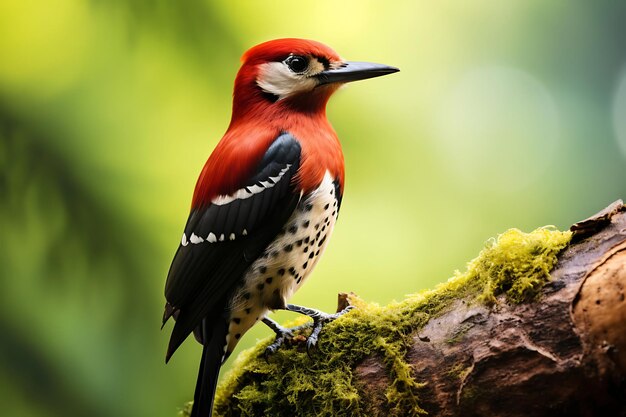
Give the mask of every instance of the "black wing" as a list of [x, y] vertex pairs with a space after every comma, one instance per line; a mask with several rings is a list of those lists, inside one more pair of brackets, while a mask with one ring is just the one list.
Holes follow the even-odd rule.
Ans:
[[172, 314], [177, 320], [171, 336], [167, 356], [167, 360], [195, 327], [200, 324], [204, 317], [220, 317], [231, 293], [241, 281], [244, 273], [253, 261], [257, 259], [278, 233], [294, 210], [300, 198], [300, 193], [295, 189], [292, 181], [300, 166], [301, 148], [299, 142], [288, 133], [283, 133], [271, 144], [258, 166], [255, 174], [246, 185], [231, 195], [216, 198], [209, 206], [191, 211], [181, 243], [170, 267], [165, 289], [166, 303], [163, 324]]

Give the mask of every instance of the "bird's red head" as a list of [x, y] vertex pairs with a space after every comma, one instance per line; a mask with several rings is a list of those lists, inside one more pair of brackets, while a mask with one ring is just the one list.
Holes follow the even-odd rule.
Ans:
[[395, 68], [377, 64], [349, 62], [344, 61], [333, 49], [319, 42], [304, 39], [287, 38], [268, 41], [251, 48], [242, 56], [242, 64], [235, 81], [233, 108], [233, 122], [242, 117], [250, 118], [257, 115], [263, 118], [279, 117], [288, 112], [323, 113], [328, 99], [341, 84], [351, 81], [378, 76], [397, 71]]
[[233, 123], [240, 117], [255, 115], [265, 118], [273, 118], [287, 109], [291, 111], [298, 109], [309, 112], [323, 111], [330, 96], [339, 85], [331, 84], [319, 89], [316, 76], [324, 71], [341, 65], [342, 61], [338, 54], [327, 46], [315, 41], [291, 38], [268, 41], [251, 48], [242, 57], [242, 64], [235, 81], [233, 105]]

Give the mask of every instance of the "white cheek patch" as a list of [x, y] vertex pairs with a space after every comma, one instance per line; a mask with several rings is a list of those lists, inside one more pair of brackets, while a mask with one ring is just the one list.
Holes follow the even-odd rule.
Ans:
[[291, 71], [284, 62], [269, 62], [261, 65], [259, 75], [257, 79], [257, 83], [264, 92], [275, 95], [280, 99], [288, 97], [297, 93], [307, 92], [313, 90], [317, 85], [316, 79], [303, 74], [296, 74]]

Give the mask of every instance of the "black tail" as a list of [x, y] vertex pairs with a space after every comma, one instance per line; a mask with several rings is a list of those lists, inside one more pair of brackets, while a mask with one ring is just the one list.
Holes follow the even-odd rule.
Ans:
[[202, 323], [202, 329], [204, 344], [201, 362], [195, 390], [193, 406], [190, 417], [210, 417], [212, 414], [213, 401], [219, 373], [225, 354], [226, 335], [228, 330], [228, 323], [220, 317], [210, 324], [206, 318]]

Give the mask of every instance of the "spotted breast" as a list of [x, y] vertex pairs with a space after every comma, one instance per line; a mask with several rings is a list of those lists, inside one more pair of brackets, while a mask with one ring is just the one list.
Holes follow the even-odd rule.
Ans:
[[312, 192], [302, 197], [296, 209], [291, 216], [285, 227], [265, 250], [262, 256], [253, 263], [245, 274], [241, 285], [237, 290], [229, 306], [230, 318], [226, 350], [226, 357], [232, 352], [241, 336], [258, 321], [264, 318], [269, 311], [283, 308], [292, 295], [301, 287], [325, 249], [334, 228], [339, 209], [338, 190], [338, 182], [327, 172], [320, 186]]

